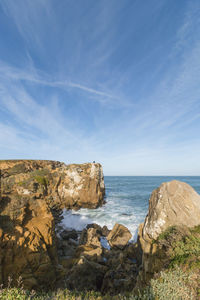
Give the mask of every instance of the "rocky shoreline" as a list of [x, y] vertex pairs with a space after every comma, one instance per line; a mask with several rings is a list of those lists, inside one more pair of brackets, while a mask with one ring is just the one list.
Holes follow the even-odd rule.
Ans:
[[[111, 231], [106, 226], [102, 227], [96, 224], [88, 224], [86, 228], [81, 231], [63, 228], [62, 223], [62, 209], [78, 209], [82, 207], [93, 208], [103, 205], [105, 192], [102, 167], [96, 163], [66, 165], [63, 163], [51, 161], [0, 161], [1, 178], [0, 225], [0, 284], [6, 285], [10, 275], [13, 279], [15, 285], [20, 275], [25, 289], [55, 289], [59, 288], [82, 291], [88, 290], [99, 291], [103, 294], [117, 295], [143, 288], [148, 285], [151, 279], [162, 270], [167, 269], [172, 262], [171, 253], [174, 246], [174, 241], [183, 239], [184, 234], [190, 235], [192, 229], [200, 224], [200, 196], [188, 184], [178, 181], [165, 182], [157, 189], [153, 191], [149, 201], [149, 210], [144, 222], [139, 227], [137, 243], [130, 242], [131, 234], [129, 230], [121, 224], [116, 224]], [[200, 237], [197, 229], [197, 239], [200, 243]], [[160, 236], [164, 235], [167, 239], [163, 240]]]

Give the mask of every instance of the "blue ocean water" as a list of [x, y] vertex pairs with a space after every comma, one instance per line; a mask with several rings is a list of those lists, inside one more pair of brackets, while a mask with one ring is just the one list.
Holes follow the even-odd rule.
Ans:
[[63, 223], [65, 227], [72, 228], [79, 230], [83, 229], [88, 223], [96, 223], [102, 226], [107, 225], [109, 229], [112, 229], [115, 223], [120, 223], [128, 227], [132, 234], [134, 239], [136, 237], [138, 225], [143, 222], [148, 210], [148, 203], [150, 195], [155, 188], [159, 187], [161, 183], [176, 179], [188, 183], [200, 194], [200, 176], [160, 176], [105, 176], [104, 180], [106, 189], [106, 204], [98, 209], [81, 209], [78, 211], [68, 211], [64, 212], [64, 218]]

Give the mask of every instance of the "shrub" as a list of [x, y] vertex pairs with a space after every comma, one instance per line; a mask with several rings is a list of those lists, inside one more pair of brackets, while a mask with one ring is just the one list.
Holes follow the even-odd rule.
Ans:
[[195, 267], [199, 267], [200, 265], [200, 236], [198, 230], [199, 230], [198, 226], [193, 229], [190, 230], [190, 234], [189, 234], [185, 236], [180, 240], [174, 242], [172, 246], [173, 246], [173, 248], [171, 252], [171, 261], [170, 266], [172, 267], [176, 265], [183, 265], [185, 264], [188, 268]]
[[46, 186], [48, 185], [48, 179], [45, 177], [39, 176], [35, 176], [34, 180], [35, 179], [39, 184]]
[[158, 240], [164, 240], [168, 239], [168, 237], [172, 234], [176, 232], [176, 227], [174, 226], [172, 226], [170, 227], [163, 232], [158, 236]]
[[[193, 280], [196, 275], [194, 273], [190, 272], [184, 272], [180, 267], [176, 267], [176, 268], [172, 270], [162, 271], [157, 279], [152, 279], [150, 283], [152, 296], [155, 297], [152, 299], [169, 300], [171, 299], [176, 300], [189, 300], [196, 299], [197, 294], [197, 290], [196, 292], [197, 287], [194, 280]], [[190, 286], [192, 282], [193, 286]]]

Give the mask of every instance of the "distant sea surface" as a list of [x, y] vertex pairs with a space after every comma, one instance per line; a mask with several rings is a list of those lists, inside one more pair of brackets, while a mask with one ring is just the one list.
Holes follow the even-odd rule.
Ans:
[[89, 223], [96, 223], [102, 226], [105, 225], [111, 230], [116, 222], [124, 225], [129, 228], [135, 240], [137, 234], [137, 229], [139, 224], [144, 221], [146, 215], [148, 210], [148, 202], [151, 194], [154, 189], [160, 186], [161, 183], [176, 179], [188, 183], [200, 194], [200, 176], [152, 176], [105, 176], [104, 180], [106, 189], [106, 204], [97, 209], [81, 209], [78, 211], [65, 211], [63, 215], [64, 216], [63, 225], [68, 228], [74, 228], [77, 230], [81, 230]]

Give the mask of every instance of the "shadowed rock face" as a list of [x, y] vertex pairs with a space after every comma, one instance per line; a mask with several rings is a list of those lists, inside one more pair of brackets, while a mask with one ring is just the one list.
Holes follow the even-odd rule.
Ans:
[[[6, 285], [9, 276], [12, 278], [15, 285], [20, 275], [21, 276], [25, 287], [29, 289], [40, 287], [47, 287], [54, 284], [57, 278], [64, 274], [64, 269], [58, 265], [58, 260], [57, 256], [55, 230], [54, 219], [52, 214], [45, 201], [35, 199], [19, 209], [14, 216], [12, 210], [5, 215], [1, 211], [0, 220], [0, 282]], [[12, 205], [12, 198], [9, 204]]]
[[95, 208], [103, 204], [105, 191], [102, 168], [100, 164], [91, 163], [80, 165], [66, 165], [63, 163], [51, 161], [22, 161], [0, 161], [1, 177], [0, 218], [0, 283], [6, 284], [9, 275], [12, 277], [15, 283], [20, 275], [23, 281], [24, 287], [28, 289], [47, 287], [45, 288], [53, 287], [54, 283], [65, 274], [64, 268], [59, 264], [57, 246], [57, 239], [55, 233], [55, 219], [54, 208], [71, 208], [78, 209], [82, 207]]

